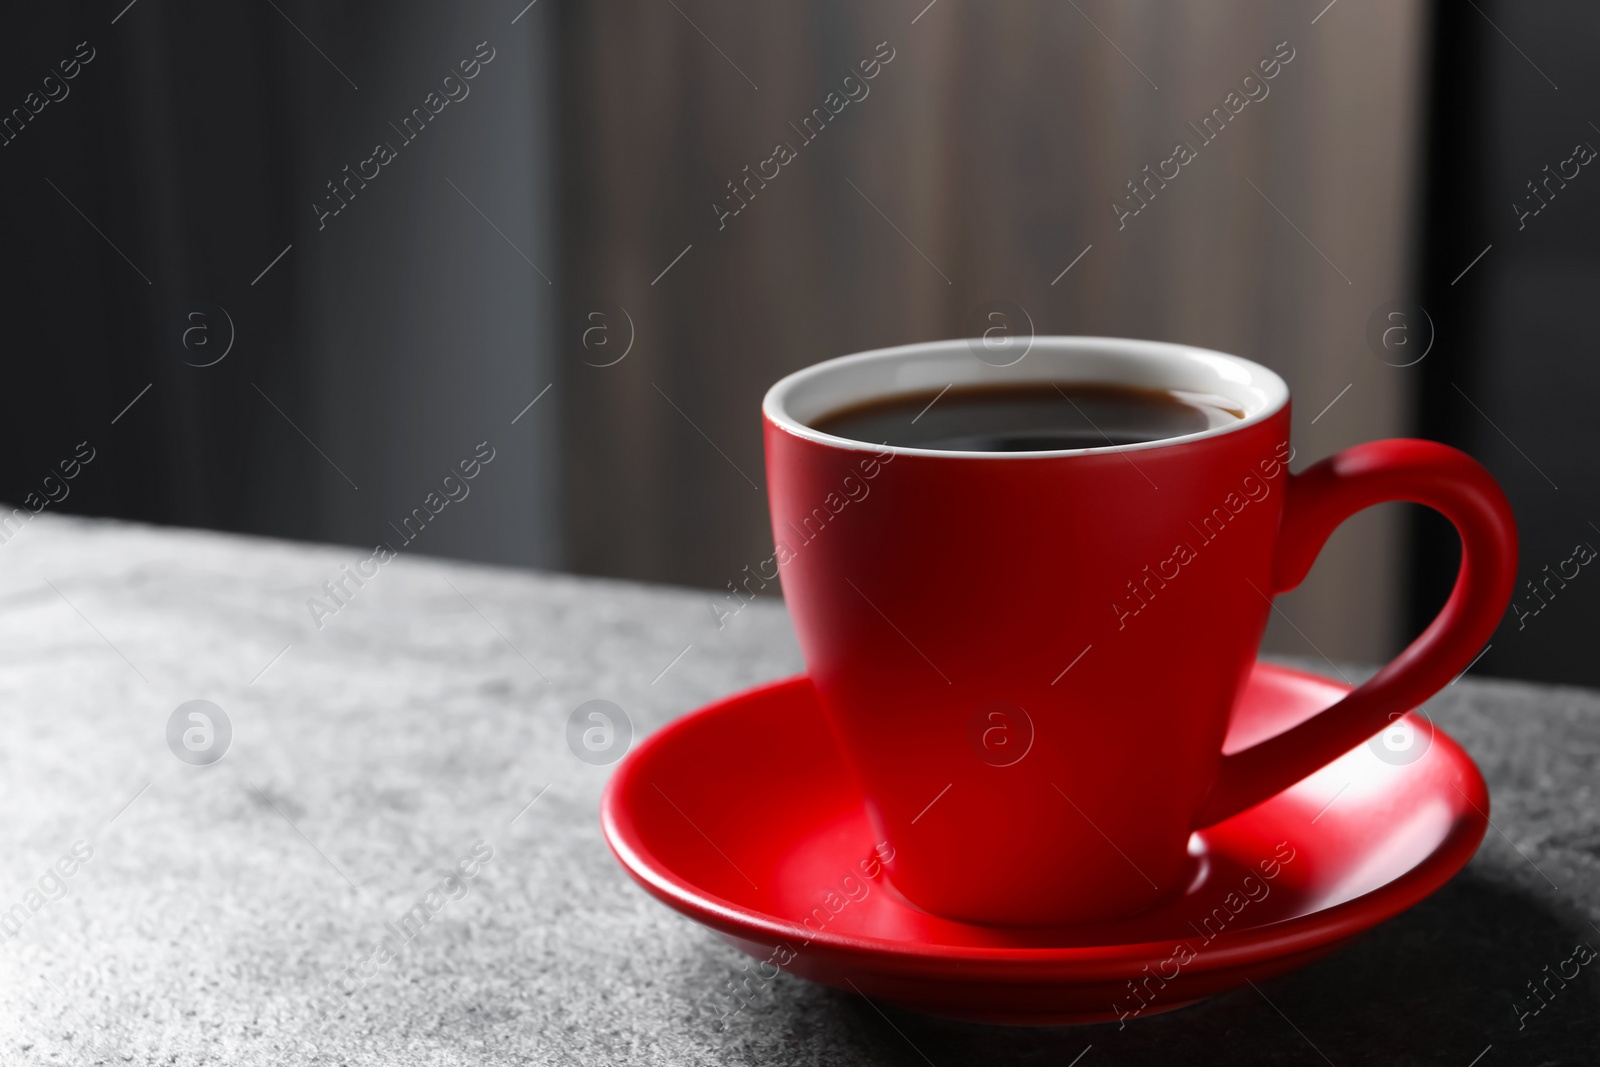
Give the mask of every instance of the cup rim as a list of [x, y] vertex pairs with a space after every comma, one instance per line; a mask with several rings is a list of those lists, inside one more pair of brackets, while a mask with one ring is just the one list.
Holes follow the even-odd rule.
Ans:
[[[1128, 338], [1060, 335], [1031, 337], [1025, 354], [1098, 363], [1094, 376], [1074, 378], [1040, 373], [1040, 359], [1024, 369], [1025, 357], [1003, 368], [984, 362], [974, 355], [982, 340], [957, 338], [875, 349], [822, 361], [787, 375], [769, 388], [763, 400], [763, 416], [783, 432], [832, 448], [881, 454], [1003, 461], [1117, 454], [1183, 445], [1243, 430], [1277, 415], [1289, 402], [1289, 387], [1279, 375], [1263, 365], [1235, 355], [1184, 344]], [[796, 398], [842, 374], [870, 375], [884, 372], [891, 365], [918, 362], [941, 363], [965, 384], [1050, 382], [1068, 380], [1147, 386], [1163, 369], [1210, 375], [1217, 393], [1248, 403], [1246, 416], [1234, 423], [1148, 442], [1069, 449], [1004, 452], [935, 449], [864, 442], [817, 431], [792, 412]], [[866, 390], [853, 403], [923, 391], [934, 385]], [[1125, 379], [1106, 372], [1109, 365], [1128, 371]], [[836, 402], [828, 410], [837, 410], [853, 401]]]

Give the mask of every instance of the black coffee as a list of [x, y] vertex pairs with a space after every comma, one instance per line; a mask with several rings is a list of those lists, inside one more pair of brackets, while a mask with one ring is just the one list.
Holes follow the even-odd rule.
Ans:
[[1239, 420], [1244, 414], [1223, 397], [1182, 392], [1085, 383], [1034, 383], [1023, 385], [950, 388], [887, 398], [835, 411], [812, 421], [812, 427], [824, 433], [868, 443], [941, 450], [1003, 452], [1057, 450], [1137, 444], [1190, 434]]

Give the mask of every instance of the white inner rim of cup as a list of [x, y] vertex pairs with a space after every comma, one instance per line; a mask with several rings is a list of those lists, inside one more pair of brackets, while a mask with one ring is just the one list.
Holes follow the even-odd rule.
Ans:
[[[1288, 388], [1282, 378], [1268, 368], [1240, 357], [1185, 345], [1119, 338], [1043, 336], [1033, 338], [1024, 356], [1009, 366], [997, 366], [979, 358], [982, 341], [950, 340], [886, 348], [828, 360], [786, 376], [771, 387], [764, 398], [763, 412], [775, 425], [797, 436], [837, 448], [882, 453], [1006, 460], [1129, 452], [1177, 445], [1232, 432], [1268, 419], [1288, 402]], [[809, 423], [824, 416], [863, 403], [955, 387], [1050, 384], [1104, 384], [1218, 395], [1233, 402], [1246, 416], [1240, 420], [1194, 433], [1134, 444], [1058, 450], [1001, 452], [951, 450], [882, 445], [835, 436], [813, 429]]]

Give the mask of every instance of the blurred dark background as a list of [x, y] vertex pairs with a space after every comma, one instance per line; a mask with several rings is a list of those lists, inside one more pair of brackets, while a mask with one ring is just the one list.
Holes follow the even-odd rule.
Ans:
[[[1358, 1], [978, 5], [970, 0], [744, 5], [724, 0], [423, 4], [113, 0], [17, 8], [0, 43], [0, 244], [9, 387], [0, 401], [0, 498], [20, 507], [370, 546], [386, 538], [486, 441], [496, 458], [417, 538], [411, 551], [717, 589], [770, 553], [759, 426], [760, 395], [783, 373], [847, 351], [976, 332], [986, 301], [1018, 304], [1037, 332], [1126, 335], [1196, 343], [1260, 360], [1286, 376], [1296, 396], [1296, 467], [1361, 440], [1407, 433], [1447, 440], [1481, 459], [1509, 491], [1521, 523], [1523, 593], [1473, 672], [1600, 685], [1600, 579], [1572, 560], [1579, 544], [1600, 545], [1592, 316], [1600, 184], [1575, 147], [1598, 144], [1593, 5]], [[1336, 534], [1306, 587], [1281, 599], [1269, 649], [1371, 662], [1392, 655], [1439, 606], [1457, 564], [1453, 533], [1414, 509], [1394, 505], [1357, 516]], [[1183, 139], [1198, 155], [1134, 217], [1112, 207]], [[1262, 98], [1235, 106], [1241, 79], [1273, 55], [1285, 56]], [[1193, 128], [1222, 106], [1239, 111], [1209, 144]], [[782, 141], [794, 154], [769, 181], [750, 180]]]

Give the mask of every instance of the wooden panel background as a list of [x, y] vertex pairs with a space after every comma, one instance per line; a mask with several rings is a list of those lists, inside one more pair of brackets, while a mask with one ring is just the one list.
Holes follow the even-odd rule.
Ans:
[[[1334, 6], [1218, 0], [1205, 3], [977, 3], [961, 0], [752, 5], [715, 0], [566, 4], [560, 14], [564, 271], [558, 408], [564, 422], [567, 565], [580, 571], [717, 588], [772, 551], [763, 493], [759, 400], [771, 381], [808, 363], [865, 348], [967, 334], [977, 305], [1002, 298], [1026, 308], [1038, 332], [1124, 335], [1195, 343], [1255, 358], [1284, 374], [1296, 395], [1296, 469], [1342, 446], [1408, 430], [1411, 378], [1370, 353], [1363, 337], [1373, 308], [1408, 292], [1425, 11], [1420, 3], [1342, 0]], [[1401, 511], [1389, 507], [1359, 517], [1337, 533], [1306, 587], [1282, 600], [1269, 648], [1369, 660], [1394, 651], [1401, 600]], [[1201, 145], [1192, 128], [1283, 41], [1294, 56], [1212, 143]], [[810, 144], [792, 129], [883, 41], [894, 57]], [[1122, 230], [1110, 203], [1184, 139], [1198, 155]], [[715, 204], [783, 140], [798, 156], [720, 228]], [[627, 330], [618, 307], [633, 321], [633, 349], [610, 367]]]

